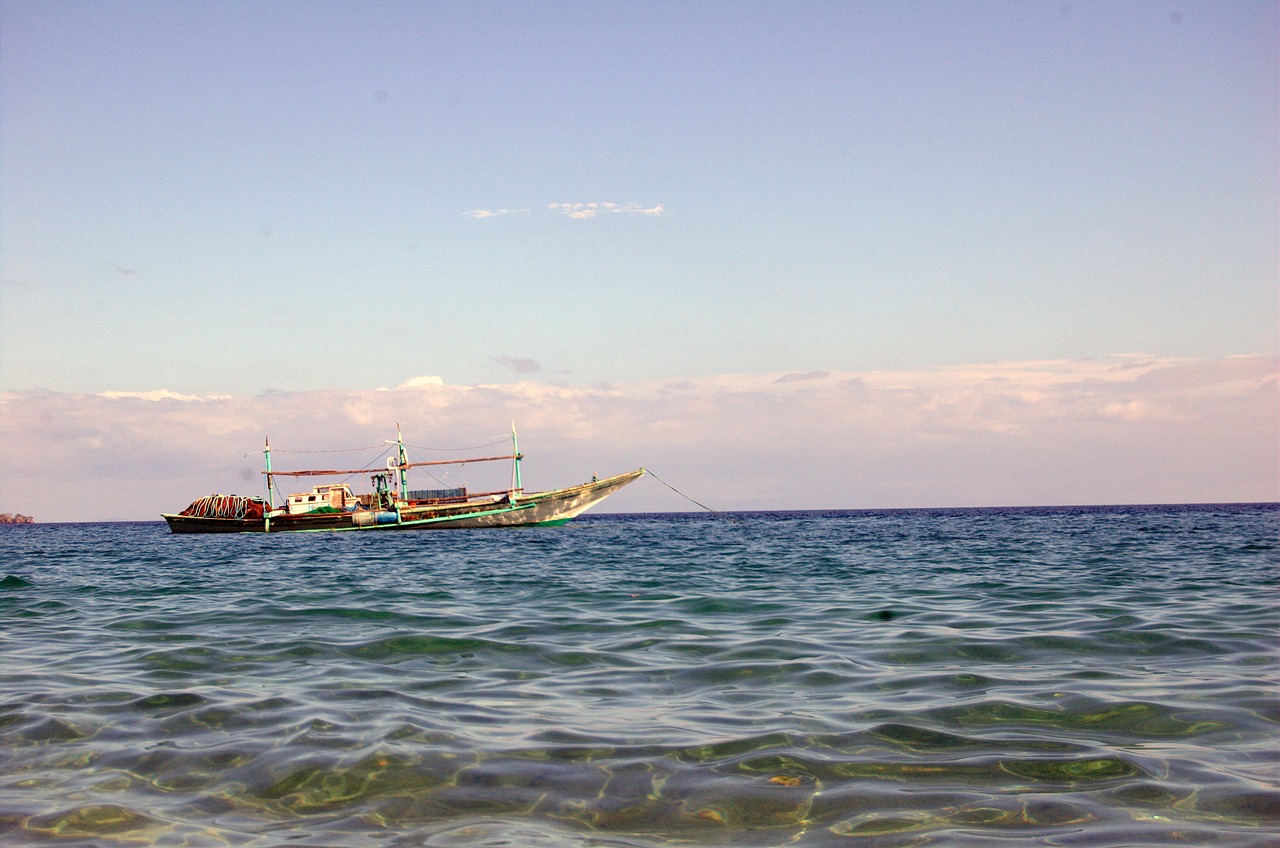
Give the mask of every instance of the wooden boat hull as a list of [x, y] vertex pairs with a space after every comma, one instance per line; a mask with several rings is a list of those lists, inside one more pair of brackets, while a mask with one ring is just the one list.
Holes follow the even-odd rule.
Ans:
[[378, 513], [367, 511], [274, 516], [267, 518], [221, 518], [171, 514], [163, 514], [171, 532], [176, 534], [347, 531], [431, 529], [455, 529], [527, 526], [551, 526], [563, 524], [644, 474], [644, 468], [627, 473], [560, 490], [523, 494], [514, 500], [505, 497], [499, 500], [417, 506], [402, 506], [398, 510]]

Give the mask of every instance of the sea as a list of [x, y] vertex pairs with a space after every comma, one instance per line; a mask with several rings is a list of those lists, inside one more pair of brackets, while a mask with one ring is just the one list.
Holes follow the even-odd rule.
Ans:
[[0, 844], [7, 846], [533, 846], [1274, 846], [1280, 836], [1280, 505], [1217, 505], [585, 516], [562, 528], [209, 536], [171, 535], [160, 522], [0, 527]]

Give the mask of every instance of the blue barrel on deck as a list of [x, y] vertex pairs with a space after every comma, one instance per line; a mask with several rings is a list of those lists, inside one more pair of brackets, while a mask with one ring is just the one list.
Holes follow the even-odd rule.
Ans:
[[377, 525], [393, 524], [397, 523], [398, 518], [397, 513], [388, 511], [381, 511], [376, 514], [375, 520]]

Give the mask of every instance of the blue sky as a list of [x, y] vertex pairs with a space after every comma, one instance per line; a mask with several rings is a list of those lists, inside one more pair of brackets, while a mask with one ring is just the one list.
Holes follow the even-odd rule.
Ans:
[[39, 394], [253, 397], [263, 392], [368, 392], [432, 376], [451, 386], [633, 386], [741, 375], [887, 372], [1140, 355], [1171, 361], [1277, 356], [1277, 8], [1275, 3], [904, 2], [716, 3], [0, 2], [0, 386], [16, 404]]

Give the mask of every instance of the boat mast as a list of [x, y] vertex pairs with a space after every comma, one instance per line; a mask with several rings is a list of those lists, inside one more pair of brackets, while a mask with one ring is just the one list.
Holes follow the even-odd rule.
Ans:
[[510, 499], [514, 501], [518, 495], [522, 493], [523, 489], [522, 484], [520, 463], [522, 458], [519, 452], [516, 428], [513, 420], [511, 426], [513, 465], [512, 483]]
[[266, 507], [264, 511], [264, 532], [270, 532], [270, 514], [273, 508], [272, 499], [272, 486], [273, 482], [271, 464], [271, 456], [269, 444], [269, 437], [264, 436], [264, 451], [266, 471], [265, 475], [266, 483]]
[[272, 477], [271, 454], [269, 443], [269, 437], [264, 437], [264, 445], [266, 488], [266, 499], [268, 510], [272, 509], [272, 486], [273, 482]]
[[407, 478], [407, 470], [408, 462], [399, 423], [397, 421], [397, 442], [399, 469], [400, 495], [402, 499], [408, 499]]

